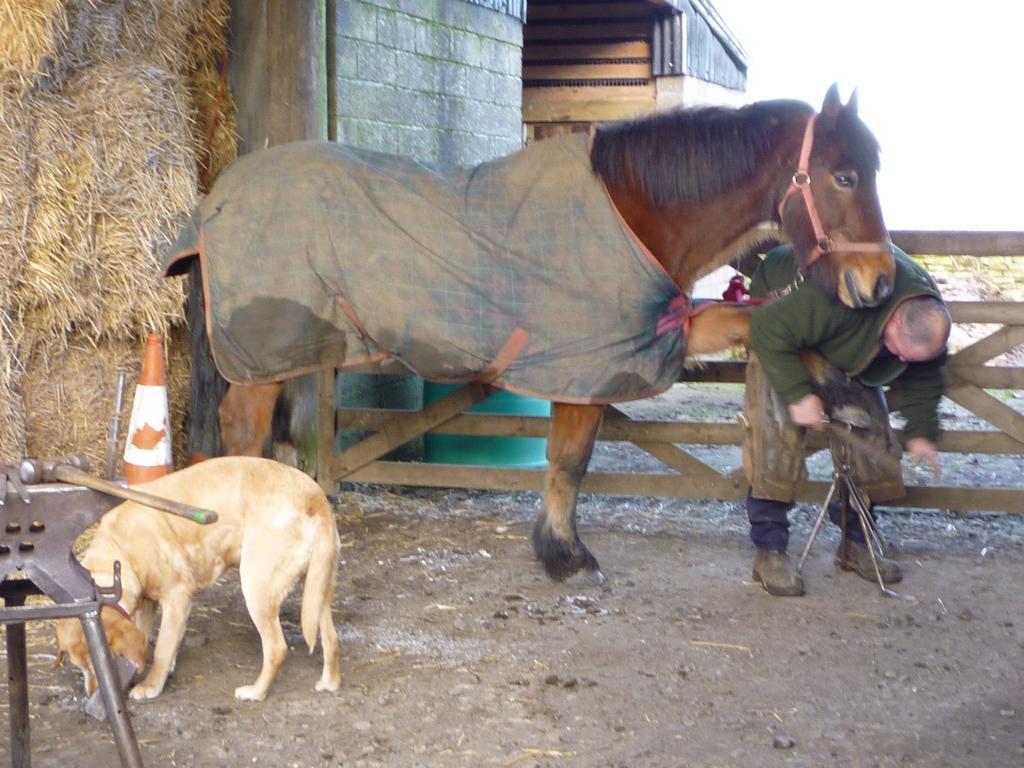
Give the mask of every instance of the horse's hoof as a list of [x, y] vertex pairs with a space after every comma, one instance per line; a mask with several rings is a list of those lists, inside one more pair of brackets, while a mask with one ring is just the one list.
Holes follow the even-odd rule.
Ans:
[[550, 530], [547, 526], [539, 525], [534, 528], [532, 540], [536, 555], [542, 562], [548, 576], [555, 581], [563, 581], [581, 571], [586, 571], [598, 585], [604, 583], [605, 579], [598, 562], [581, 540], [577, 539], [571, 543], [556, 538], [550, 535]]

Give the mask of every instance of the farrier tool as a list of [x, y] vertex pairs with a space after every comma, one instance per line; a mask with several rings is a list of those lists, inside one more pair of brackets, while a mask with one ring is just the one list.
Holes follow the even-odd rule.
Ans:
[[881, 576], [877, 558], [884, 555], [884, 546], [870, 511], [870, 502], [854, 480], [851, 459], [852, 451], [856, 449], [870, 455], [878, 461], [888, 463], [897, 461], [853, 431], [855, 425], [834, 420], [828, 421], [827, 430], [829, 436], [841, 444], [840, 451], [833, 451], [833, 480], [796, 567], [796, 572], [800, 574], [832, 500], [837, 496], [842, 504], [841, 525], [845, 535], [847, 514], [851, 507], [857, 516], [864, 534], [866, 546], [873, 564], [876, 578], [883, 595], [908, 602], [915, 602], [917, 598], [897, 592], [886, 586]]
[[27, 485], [43, 482], [63, 482], [84, 487], [180, 516], [200, 524], [207, 524], [217, 521], [217, 514], [214, 510], [203, 509], [160, 497], [89, 475], [89, 458], [83, 454], [70, 454], [65, 461], [27, 459], [22, 462], [20, 468], [20, 479]]

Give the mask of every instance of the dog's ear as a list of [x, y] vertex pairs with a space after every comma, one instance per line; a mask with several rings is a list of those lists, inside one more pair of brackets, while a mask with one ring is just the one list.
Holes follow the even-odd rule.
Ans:
[[101, 615], [104, 628], [112, 654], [125, 657], [134, 663], [137, 668], [136, 674], [140, 673], [145, 669], [148, 646], [148, 639], [143, 631], [131, 621], [114, 610], [105, 607]]

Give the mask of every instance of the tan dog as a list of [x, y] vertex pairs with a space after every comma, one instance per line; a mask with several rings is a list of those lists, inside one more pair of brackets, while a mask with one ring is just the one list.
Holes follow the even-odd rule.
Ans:
[[[100, 614], [113, 653], [123, 655], [144, 669], [146, 645], [158, 604], [162, 615], [151, 666], [144, 680], [130, 691], [133, 700], [158, 697], [173, 669], [195, 591], [213, 584], [227, 568], [237, 566], [247, 608], [262, 640], [263, 666], [255, 683], [235, 689], [236, 699], [263, 700], [286, 655], [287, 647], [279, 619], [280, 606], [301, 574], [306, 573], [301, 610], [301, 629], [311, 654], [319, 631], [324, 656], [323, 671], [315, 690], [336, 691], [340, 684], [339, 642], [331, 613], [340, 543], [331, 507], [317, 483], [299, 470], [263, 458], [225, 457], [212, 459], [136, 487], [152, 494], [216, 511], [220, 520], [206, 526], [132, 502], [123, 503], [104, 515], [81, 560], [99, 585], [111, 585], [114, 560], [121, 561], [122, 610], [106, 607]], [[66, 654], [84, 672], [88, 695], [97, 687], [80, 621], [68, 618], [57, 623], [58, 661]]]

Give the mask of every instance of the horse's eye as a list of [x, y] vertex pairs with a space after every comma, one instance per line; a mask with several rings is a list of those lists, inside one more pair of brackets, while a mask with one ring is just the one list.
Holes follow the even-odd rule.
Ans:
[[855, 173], [851, 172], [835, 172], [832, 176], [837, 187], [851, 189], [855, 187], [857, 183], [857, 177]]

